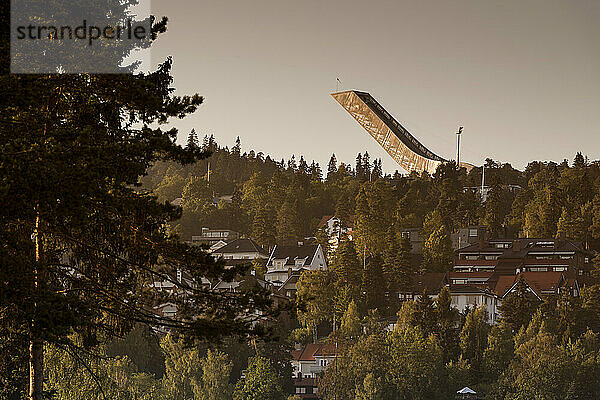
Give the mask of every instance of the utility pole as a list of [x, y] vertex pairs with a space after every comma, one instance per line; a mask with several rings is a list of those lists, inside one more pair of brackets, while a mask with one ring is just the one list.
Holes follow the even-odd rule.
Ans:
[[457, 168], [460, 168], [460, 137], [462, 133], [463, 128], [462, 125], [456, 133], [457, 135], [457, 149], [456, 158]]

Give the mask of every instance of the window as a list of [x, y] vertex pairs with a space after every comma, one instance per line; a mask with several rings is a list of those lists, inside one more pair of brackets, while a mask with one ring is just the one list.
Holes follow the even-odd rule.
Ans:
[[465, 279], [454, 279], [453, 282], [453, 284], [458, 284], [456, 285], [463, 284], [467, 284], [467, 280]]
[[478, 231], [475, 227], [475, 229], [471, 228], [470, 230], [469, 228], [469, 237], [477, 237], [478, 235]]
[[485, 258], [485, 260], [497, 260], [499, 256], [497, 255], [486, 255]]
[[467, 260], [477, 260], [478, 258], [478, 256], [476, 255], [466, 255], [465, 258]]
[[305, 394], [306, 392], [306, 388], [304, 387], [296, 387], [296, 393], [299, 394]]
[[547, 267], [530, 267], [527, 269], [531, 272], [547, 272]]
[[563, 272], [567, 270], [567, 267], [555, 267], [552, 269], [556, 272]]

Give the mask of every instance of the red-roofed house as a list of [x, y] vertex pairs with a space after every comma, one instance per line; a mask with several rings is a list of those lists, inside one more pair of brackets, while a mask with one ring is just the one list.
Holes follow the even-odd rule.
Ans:
[[292, 351], [291, 355], [292, 359], [291, 361], [293, 372], [293, 377], [296, 378], [316, 377], [321, 372], [331, 363], [335, 360], [336, 354], [336, 348], [334, 344], [329, 344], [318, 343], [314, 344], [308, 344], [302, 349]]
[[571, 292], [572, 295], [579, 296], [579, 287], [576, 279], [566, 279], [562, 272], [523, 272], [513, 276], [500, 276], [494, 289], [495, 293], [503, 299], [515, 290], [519, 281], [522, 279], [528, 289], [534, 296], [540, 300], [549, 295], [559, 294], [566, 290]]

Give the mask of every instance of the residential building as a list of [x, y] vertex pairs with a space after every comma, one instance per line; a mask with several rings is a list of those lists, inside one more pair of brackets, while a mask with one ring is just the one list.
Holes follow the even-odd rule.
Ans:
[[292, 299], [296, 298], [297, 289], [296, 285], [298, 282], [302, 273], [308, 269], [301, 268], [296, 271], [288, 271], [288, 279], [278, 288], [278, 293]]
[[343, 222], [340, 218], [332, 215], [322, 216], [321, 222], [320, 220], [318, 227], [324, 230], [328, 238], [329, 245], [330, 251], [335, 251], [343, 237], [352, 240], [352, 221]]
[[516, 275], [521, 272], [564, 272], [567, 277], [577, 277], [582, 281], [591, 275], [593, 253], [586, 249], [582, 242], [560, 239], [519, 238], [513, 239], [482, 240], [476, 243], [458, 250], [454, 270], [464, 272], [492, 271], [499, 275]]
[[231, 241], [240, 237], [240, 233], [227, 229], [216, 229], [202, 228], [202, 233], [199, 235], [193, 235], [191, 238], [191, 242], [194, 244], [206, 244], [212, 246], [216, 244], [221, 241], [227, 243]]
[[292, 394], [297, 395], [302, 399], [319, 399], [318, 392], [318, 378], [293, 378], [293, 386], [294, 390]]
[[298, 272], [300, 269], [313, 270], [323, 270], [327, 269], [326, 259], [320, 244], [312, 245], [299, 243], [297, 246], [284, 246], [276, 245], [273, 249], [266, 265], [267, 271], [264, 278], [279, 288], [294, 272]]
[[334, 361], [337, 353], [335, 344], [331, 343], [314, 343], [312, 344], [308, 344], [302, 348], [292, 351], [291, 356], [292, 372], [293, 378], [316, 378], [320, 373], [324, 371], [326, 367]]
[[448, 275], [445, 273], [424, 273], [413, 276], [413, 283], [411, 287], [398, 293], [400, 301], [415, 300], [424, 292], [431, 298], [435, 299], [443, 287], [449, 284]]
[[231, 241], [222, 247], [216, 250], [212, 253], [215, 258], [221, 257], [226, 260], [242, 260], [251, 261], [255, 259], [268, 259], [268, 252], [251, 239], [247, 238], [239, 238]]
[[[481, 225], [475, 225], [459, 229], [450, 235], [453, 249], [457, 250], [478, 242], [484, 239], [486, 235], [486, 227]], [[402, 230], [401, 233], [402, 237], [408, 238], [411, 245], [411, 253], [416, 254], [422, 254], [422, 249], [424, 242], [428, 239], [422, 233], [422, 228], [408, 228]]]

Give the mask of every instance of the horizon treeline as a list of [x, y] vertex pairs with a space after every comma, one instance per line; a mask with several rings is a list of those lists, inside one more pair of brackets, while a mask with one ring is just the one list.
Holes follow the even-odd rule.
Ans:
[[[600, 235], [600, 161], [589, 161], [579, 152], [570, 163], [566, 158], [562, 163], [531, 161], [522, 172], [508, 164], [487, 159], [485, 165], [485, 185], [490, 188], [484, 203], [476, 189], [482, 182], [482, 167], [476, 167], [468, 172], [463, 168], [457, 169], [453, 161], [440, 166], [435, 174], [383, 174], [380, 160], [370, 158], [368, 152], [359, 153], [353, 164], [338, 162], [334, 153], [325, 169], [313, 161], [309, 164], [303, 156], [277, 161], [261, 152], [250, 151], [242, 153], [239, 137], [231, 149], [219, 146], [212, 136], [205, 136], [200, 144], [194, 131], [188, 139], [188, 147], [196, 146], [213, 154], [206, 159], [186, 166], [159, 161], [142, 180], [143, 188], [152, 191], [162, 201], [181, 199], [182, 215], [174, 229], [186, 240], [201, 232], [202, 227], [233, 230], [250, 237], [266, 248], [279, 244], [293, 244], [306, 238], [318, 236], [318, 223], [324, 215], [337, 215], [345, 224], [353, 226], [356, 248], [362, 250], [365, 245], [369, 254], [383, 254], [389, 234], [398, 235], [403, 229], [420, 228], [426, 240], [433, 234], [446, 236], [460, 228], [473, 225], [486, 225], [490, 239], [509, 236], [530, 237], [558, 237], [586, 241], [593, 250], [597, 247], [596, 240]], [[232, 195], [231, 203], [219, 200], [219, 195]]]

